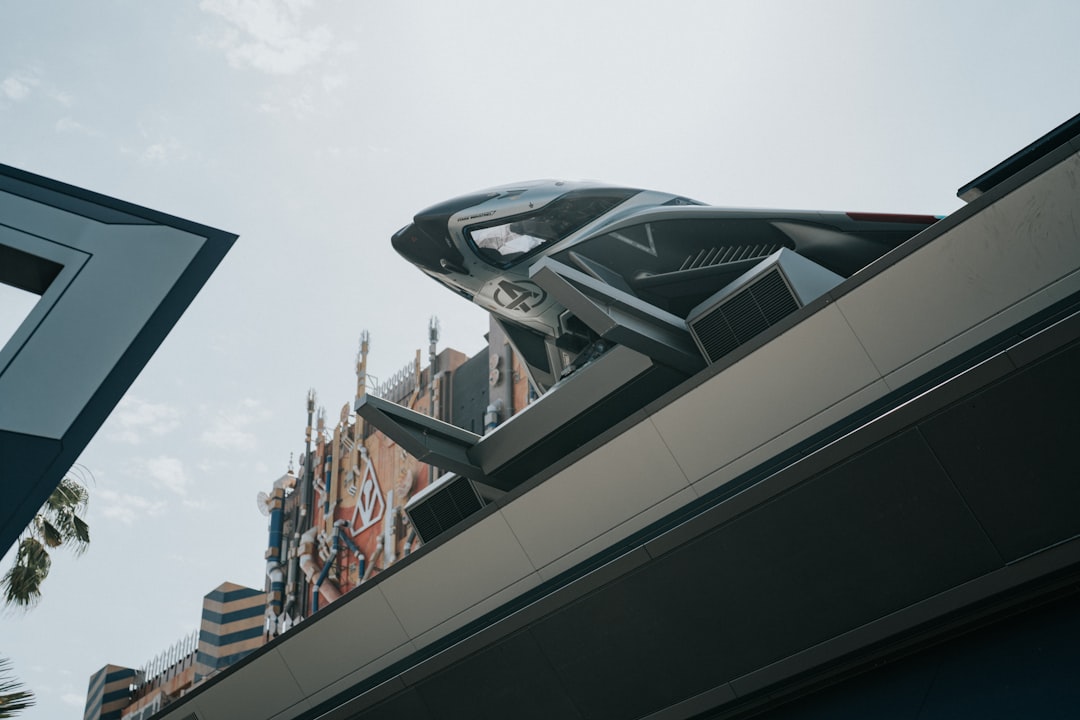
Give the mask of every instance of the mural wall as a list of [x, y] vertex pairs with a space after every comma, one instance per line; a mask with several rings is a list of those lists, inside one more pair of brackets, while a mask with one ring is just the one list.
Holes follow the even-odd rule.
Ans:
[[420, 543], [404, 509], [409, 500], [438, 477], [439, 470], [416, 460], [392, 440], [351, 412], [356, 400], [368, 392], [482, 435], [527, 405], [530, 395], [526, 373], [494, 325], [489, 346], [471, 359], [454, 349], [430, 350], [428, 367], [422, 367], [419, 349], [412, 362], [380, 384], [367, 374], [368, 338], [364, 333], [356, 363], [357, 393], [332, 417], [316, 403], [314, 392], [309, 394], [305, 446], [298, 464], [274, 484], [270, 493], [260, 493], [259, 503], [269, 517], [270, 534], [267, 554], [267, 637], [275, 636], [362, 584], [415, 550]]

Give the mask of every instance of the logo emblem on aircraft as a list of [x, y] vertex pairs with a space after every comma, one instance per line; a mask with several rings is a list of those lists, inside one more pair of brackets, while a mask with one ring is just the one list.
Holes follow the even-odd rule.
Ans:
[[533, 310], [542, 304], [547, 296], [546, 292], [536, 285], [530, 282], [521, 282], [515, 283], [505, 280], [499, 281], [493, 294], [493, 299], [496, 304], [507, 310], [514, 310], [527, 313]]

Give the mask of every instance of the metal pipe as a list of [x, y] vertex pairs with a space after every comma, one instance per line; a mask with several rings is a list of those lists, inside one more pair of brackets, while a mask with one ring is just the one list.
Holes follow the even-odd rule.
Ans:
[[383, 552], [383, 547], [384, 543], [383, 536], [379, 534], [377, 541], [376, 549], [368, 566], [361, 578], [361, 582], [367, 581], [372, 575]]
[[336, 531], [342, 540], [353, 553], [357, 559], [358, 563], [358, 578], [362, 578], [365, 571], [365, 557], [362, 552], [350, 536], [346, 529], [349, 525], [348, 521], [342, 520], [335, 522]]
[[502, 405], [501, 399], [497, 399], [494, 403], [488, 405], [484, 415], [484, 434], [490, 433], [500, 424], [500, 409]]
[[330, 569], [337, 556], [340, 544], [340, 532], [335, 532], [332, 544], [332, 549], [313, 588], [312, 599], [312, 605], [313, 613], [318, 611], [319, 607], [318, 600], [320, 589], [326, 579]]
[[[321, 569], [317, 564], [314, 558], [315, 551], [317, 527], [312, 527], [302, 535], [301, 539], [299, 565], [309, 582], [314, 582]], [[319, 595], [328, 602], [333, 602], [340, 597], [340, 592], [333, 582], [324, 581], [317, 589]]]

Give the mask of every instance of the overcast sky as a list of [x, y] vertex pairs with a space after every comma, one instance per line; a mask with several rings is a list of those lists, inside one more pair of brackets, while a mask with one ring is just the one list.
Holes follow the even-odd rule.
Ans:
[[[485, 314], [426, 278], [392, 252], [388, 237], [425, 206], [490, 185], [543, 177], [584, 178], [675, 192], [717, 205], [947, 214], [959, 206], [955, 189], [1080, 111], [1080, 3], [720, 1], [383, 2], [291, 0], [138, 1], [8, 0], [0, 6], [0, 162], [241, 235], [238, 242], [80, 459], [91, 475], [91, 549], [82, 558], [56, 557], [40, 606], [28, 614], [0, 616], [0, 649], [40, 702], [25, 718], [80, 718], [89, 676], [108, 662], [137, 668], [199, 625], [202, 596], [225, 580], [262, 588], [267, 529], [255, 501], [302, 448], [306, 392], [314, 386], [331, 419], [354, 394], [353, 364], [361, 329], [372, 333], [371, 373], [387, 378], [425, 346], [428, 317], [438, 315], [446, 344], [471, 354], [484, 346]], [[18, 313], [19, 300], [2, 293], [8, 317]]]

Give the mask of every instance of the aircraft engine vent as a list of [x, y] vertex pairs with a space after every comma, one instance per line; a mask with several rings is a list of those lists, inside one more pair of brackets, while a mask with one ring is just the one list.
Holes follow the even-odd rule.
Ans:
[[406, 511], [414, 528], [422, 541], [426, 543], [453, 527], [482, 508], [486, 503], [472, 482], [464, 476], [448, 474], [439, 479], [434, 485], [424, 490], [407, 503]]
[[687, 319], [689, 329], [705, 359], [710, 365], [841, 282], [844, 278], [789, 250], [783, 249], [770, 256], [693, 309]]

